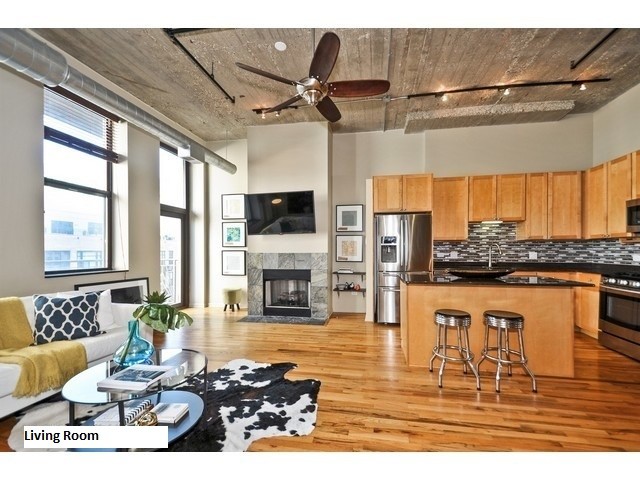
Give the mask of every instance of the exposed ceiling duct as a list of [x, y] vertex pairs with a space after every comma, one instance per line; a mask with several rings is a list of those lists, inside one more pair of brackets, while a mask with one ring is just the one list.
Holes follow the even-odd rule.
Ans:
[[161, 121], [152, 116], [132, 103], [111, 91], [69, 66], [64, 56], [60, 53], [21, 29], [0, 29], [0, 62], [13, 68], [50, 87], [60, 86], [104, 108], [112, 111], [119, 116], [158, 137], [162, 141], [178, 148], [180, 156], [189, 161], [205, 162], [232, 174], [236, 173], [237, 167], [219, 155], [213, 152]]

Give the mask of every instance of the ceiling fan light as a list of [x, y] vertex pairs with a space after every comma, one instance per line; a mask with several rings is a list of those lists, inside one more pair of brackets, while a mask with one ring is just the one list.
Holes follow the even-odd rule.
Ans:
[[266, 115], [264, 111], [262, 111], [261, 114], [261, 118], [264, 119], [266, 118]]
[[510, 90], [511, 89], [507, 88], [503, 91], [503, 95], [506, 96], [508, 96], [510, 94]]
[[318, 90], [312, 89], [308, 89], [310, 90], [307, 90], [302, 93], [302, 97], [306, 100], [309, 105], [316, 105], [322, 98], [322, 93]]
[[579, 89], [581, 91], [585, 91], [587, 87], [586, 86], [584, 83], [581, 83]]

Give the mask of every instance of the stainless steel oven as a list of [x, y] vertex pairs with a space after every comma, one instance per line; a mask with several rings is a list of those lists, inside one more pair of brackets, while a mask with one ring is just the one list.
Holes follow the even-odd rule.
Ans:
[[603, 275], [600, 287], [599, 343], [605, 346], [640, 361], [640, 275], [620, 273], [612, 275]]

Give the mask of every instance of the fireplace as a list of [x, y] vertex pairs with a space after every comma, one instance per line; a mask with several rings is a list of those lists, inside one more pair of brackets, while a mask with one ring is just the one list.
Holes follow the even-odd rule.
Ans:
[[311, 270], [269, 269], [263, 270], [263, 314], [269, 316], [282, 316], [311, 317]]
[[[329, 283], [330, 277], [328, 270], [328, 255], [324, 253], [259, 253], [249, 252], [247, 256], [247, 269], [248, 285], [247, 294], [249, 315], [258, 317], [267, 316], [280, 317], [283, 313], [269, 313], [269, 310], [265, 311], [265, 279], [273, 279], [274, 271], [277, 279], [285, 279], [279, 272], [286, 271], [290, 280], [301, 280], [309, 283], [306, 287], [309, 292], [307, 308], [289, 305], [281, 310], [285, 310], [285, 316], [326, 320], [328, 316]], [[284, 291], [293, 292], [291, 296], [292, 300], [297, 300], [301, 295], [300, 291], [305, 288], [295, 284], [280, 291], [284, 298]], [[293, 308], [299, 308], [305, 312], [295, 312]], [[276, 306], [272, 306], [268, 308], [282, 308]]]

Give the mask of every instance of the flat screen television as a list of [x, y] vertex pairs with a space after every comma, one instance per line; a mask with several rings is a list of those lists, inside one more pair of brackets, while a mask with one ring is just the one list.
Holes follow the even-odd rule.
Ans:
[[245, 195], [245, 215], [248, 235], [291, 234], [316, 233], [314, 201], [314, 191], [293, 191], [291, 192], [256, 193]]

